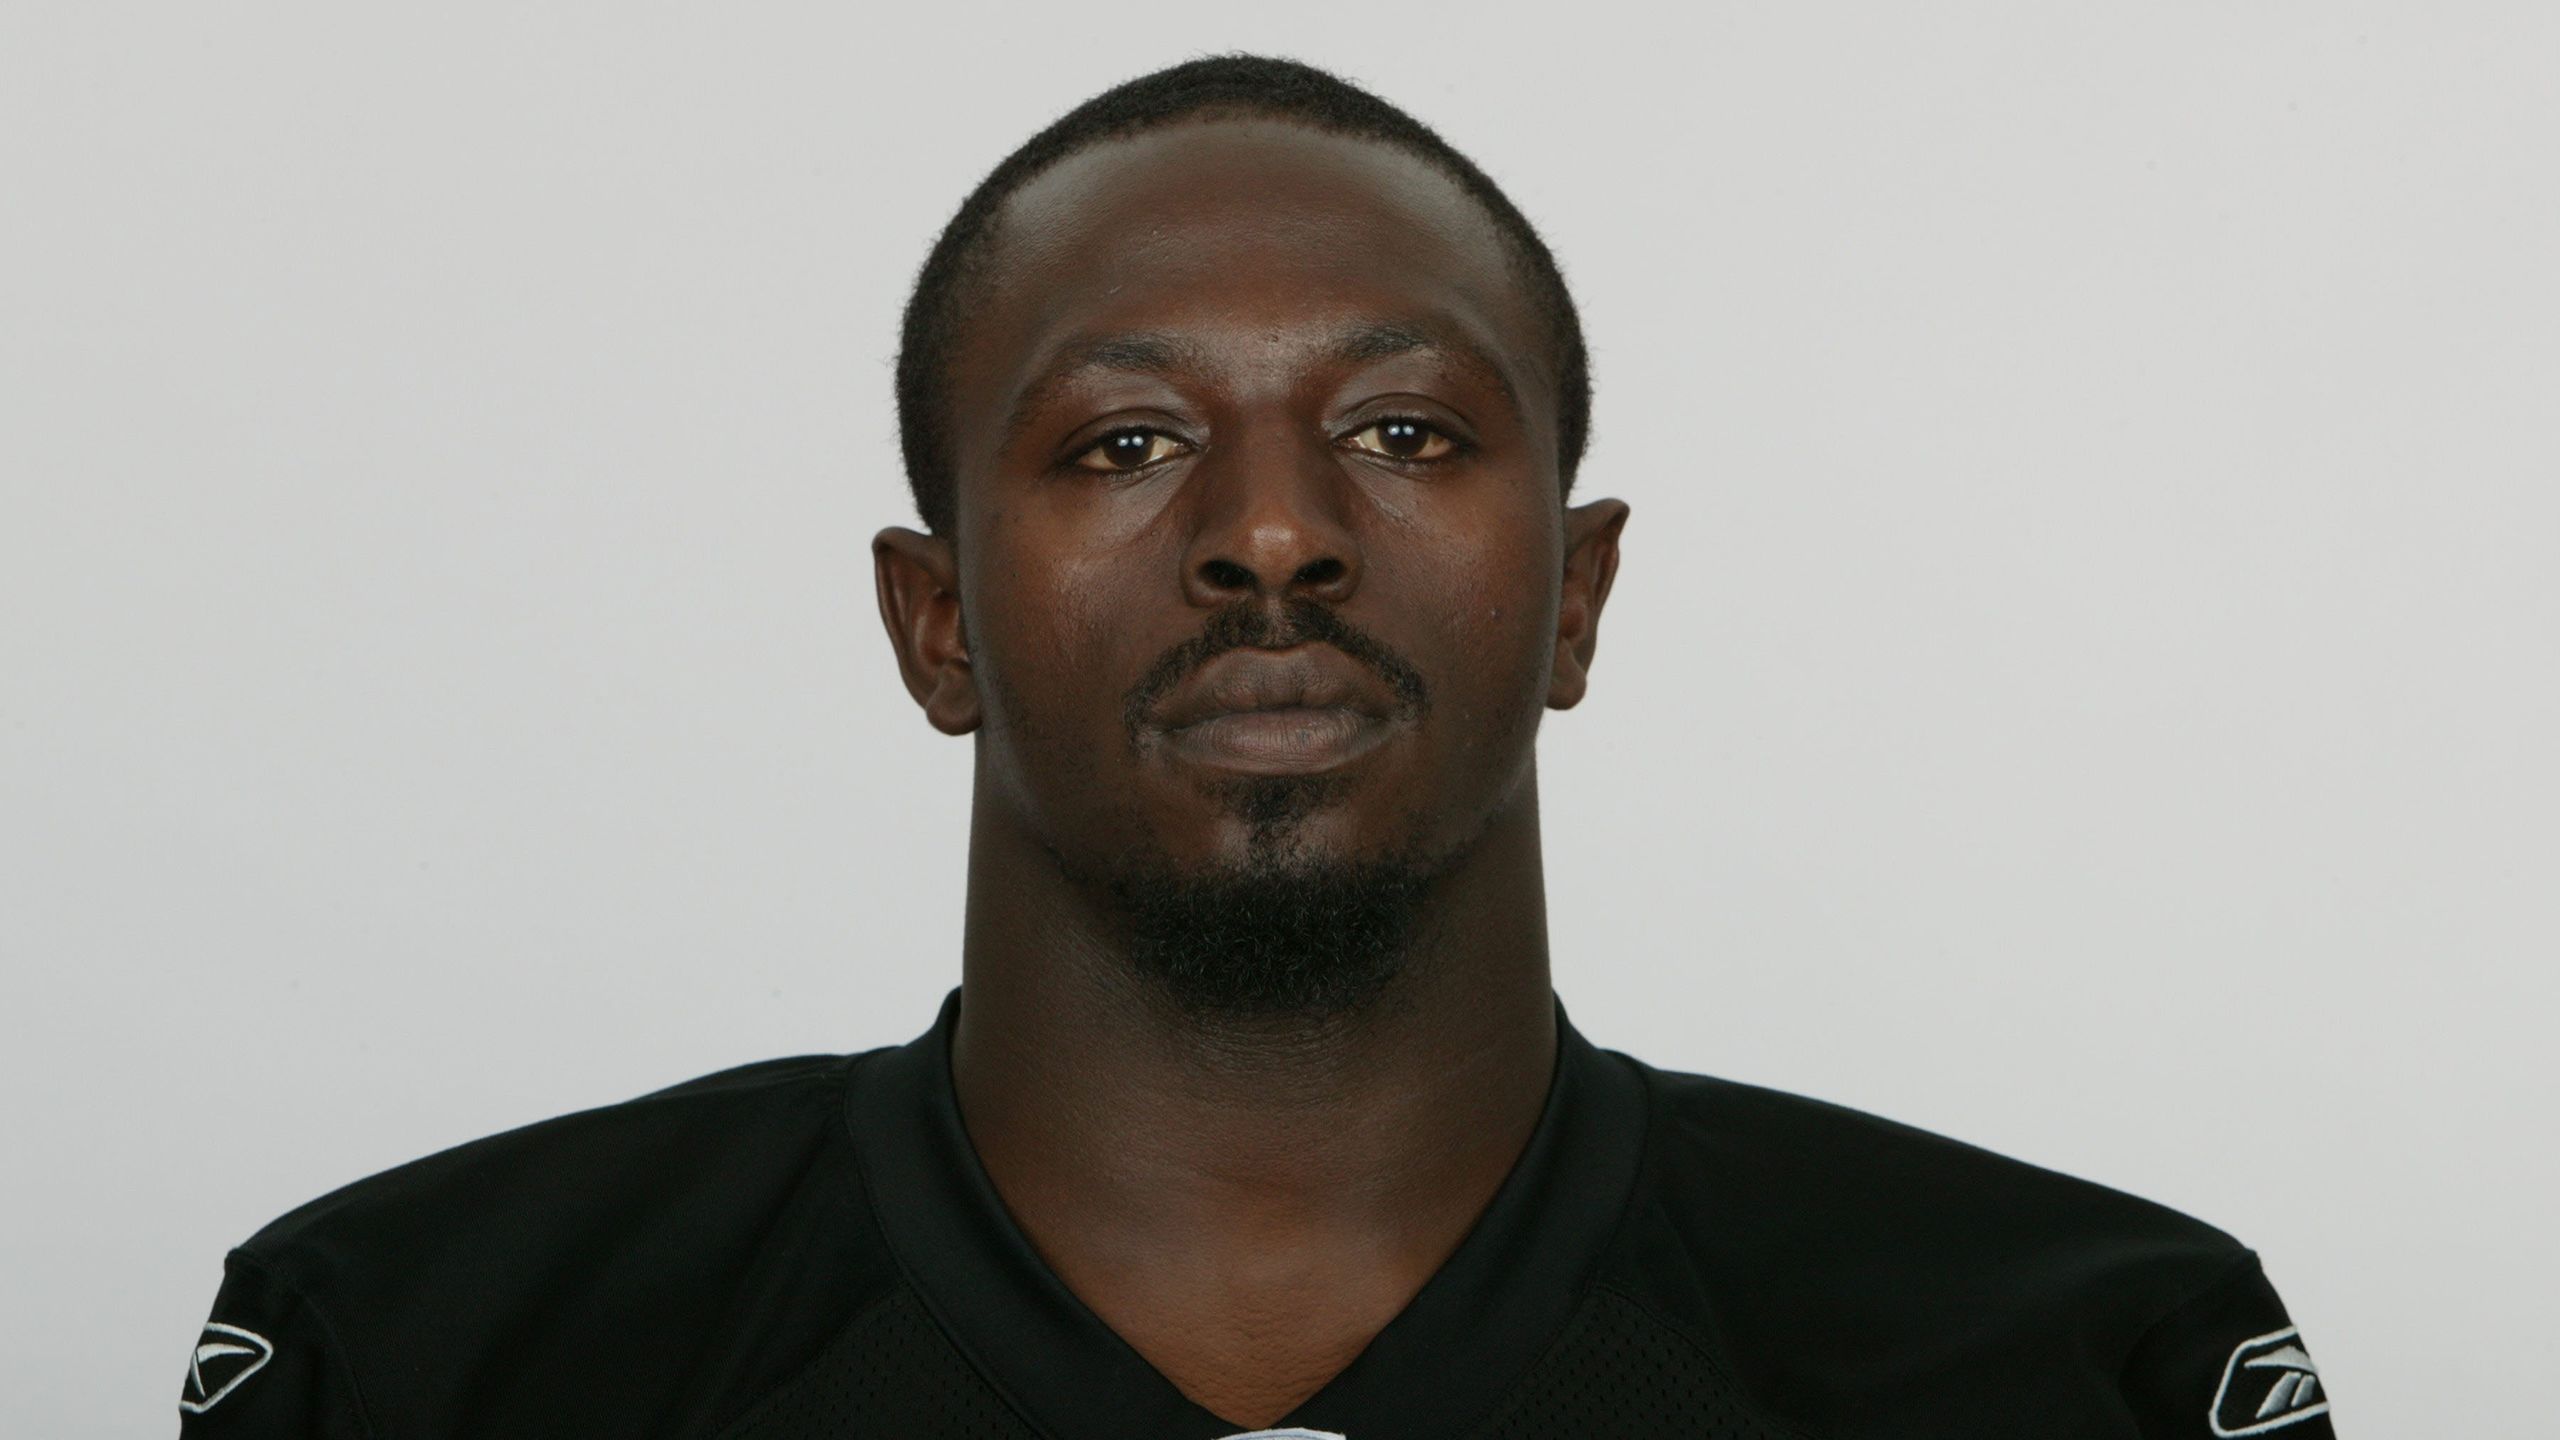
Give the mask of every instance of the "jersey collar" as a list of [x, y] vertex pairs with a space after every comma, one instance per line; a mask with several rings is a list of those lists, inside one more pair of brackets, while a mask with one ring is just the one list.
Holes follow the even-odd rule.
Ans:
[[[954, 990], [931, 1031], [904, 1047], [875, 1053], [853, 1068], [847, 1112], [872, 1205], [900, 1269], [953, 1342], [1035, 1428], [1057, 1440], [1213, 1440], [1238, 1429], [1195, 1404], [1098, 1319], [1045, 1265], [1005, 1211], [965, 1135], [950, 1079], [949, 1046], [961, 996]], [[1338, 1433], [1352, 1440], [1455, 1440], [1484, 1421], [1564, 1327], [1590, 1280], [1634, 1185], [1645, 1129], [1645, 1088], [1631, 1061], [1593, 1048], [1558, 1010], [1558, 1061], [1545, 1106], [1525, 1151], [1475, 1226], [1440, 1270], [1350, 1366], [1278, 1425]]]

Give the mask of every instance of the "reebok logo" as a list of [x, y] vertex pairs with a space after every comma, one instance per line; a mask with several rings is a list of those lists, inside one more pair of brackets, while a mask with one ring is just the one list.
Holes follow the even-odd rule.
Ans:
[[2300, 1342], [2296, 1327], [2249, 1339], [2238, 1346], [2229, 1359], [2210, 1414], [2212, 1433], [2218, 1437], [2250, 1436], [2272, 1431], [2327, 1412], [2330, 1408], [2315, 1365]]
[[204, 1413], [228, 1396], [272, 1358], [273, 1346], [267, 1339], [243, 1328], [211, 1321], [201, 1331], [193, 1351], [180, 1403], [181, 1412], [192, 1414]]

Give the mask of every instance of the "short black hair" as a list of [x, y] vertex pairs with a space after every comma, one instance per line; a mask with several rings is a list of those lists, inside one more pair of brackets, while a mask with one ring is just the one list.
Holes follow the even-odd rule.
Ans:
[[1006, 156], [967, 197], [933, 246], [905, 308], [896, 380], [902, 452], [919, 515], [934, 533], [949, 534], [955, 515], [955, 476], [949, 425], [948, 364], [966, 306], [966, 284], [988, 254], [1000, 208], [1021, 187], [1064, 158], [1100, 141], [1126, 137], [1187, 119], [1227, 114], [1293, 120], [1324, 131], [1392, 144], [1436, 166], [1485, 209], [1514, 252], [1535, 304], [1551, 327], [1559, 391], [1558, 456], [1563, 489], [1569, 493], [1587, 441], [1590, 401], [1588, 361], [1576, 308], [1554, 257], [1531, 223], [1482, 170], [1414, 116], [1322, 68], [1282, 58], [1236, 54], [1191, 60], [1124, 82], [1080, 104]]

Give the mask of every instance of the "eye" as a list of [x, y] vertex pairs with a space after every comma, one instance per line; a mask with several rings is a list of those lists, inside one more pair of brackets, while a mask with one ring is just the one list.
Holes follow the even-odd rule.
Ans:
[[1108, 432], [1092, 446], [1076, 456], [1072, 463], [1078, 468], [1105, 473], [1128, 473], [1187, 452], [1190, 447], [1178, 439], [1161, 431], [1142, 427], [1128, 427]]
[[1350, 436], [1348, 441], [1354, 448], [1392, 459], [1411, 461], [1430, 461], [1444, 458], [1458, 447], [1452, 438], [1427, 422], [1407, 417], [1394, 417], [1374, 423]]

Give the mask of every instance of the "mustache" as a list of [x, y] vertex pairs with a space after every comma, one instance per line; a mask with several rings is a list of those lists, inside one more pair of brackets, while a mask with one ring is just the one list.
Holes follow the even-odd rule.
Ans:
[[1407, 717], [1420, 715], [1429, 705], [1428, 689], [1419, 670], [1373, 636], [1322, 603], [1300, 596], [1284, 598], [1277, 607], [1244, 599], [1211, 613], [1202, 633], [1171, 648], [1149, 666], [1127, 695], [1123, 719], [1133, 739], [1141, 732], [1157, 702], [1188, 675], [1217, 656], [1237, 648], [1281, 649], [1307, 643], [1326, 643], [1381, 675]]

